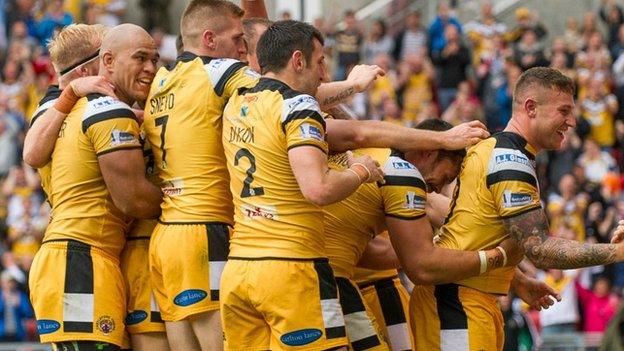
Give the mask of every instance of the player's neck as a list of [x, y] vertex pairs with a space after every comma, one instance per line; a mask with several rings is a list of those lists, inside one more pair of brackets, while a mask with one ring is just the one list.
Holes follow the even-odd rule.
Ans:
[[283, 70], [277, 73], [273, 72], [268, 72], [263, 75], [263, 77], [278, 80], [287, 85], [292, 89], [299, 91], [302, 90], [300, 86], [299, 81], [296, 76], [296, 75], [287, 70]]
[[511, 132], [519, 135], [526, 140], [529, 145], [534, 149], [537, 154], [541, 149], [533, 140], [533, 138], [526, 125], [526, 122], [524, 125], [520, 122], [518, 117], [514, 118], [513, 115], [507, 126], [504, 130], [506, 132]]

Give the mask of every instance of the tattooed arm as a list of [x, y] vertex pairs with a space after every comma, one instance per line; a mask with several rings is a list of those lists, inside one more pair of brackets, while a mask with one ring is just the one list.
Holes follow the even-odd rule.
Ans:
[[349, 98], [355, 94], [367, 90], [379, 76], [383, 76], [385, 73], [382, 69], [375, 65], [357, 65], [352, 70], [346, 80], [321, 84], [316, 95], [316, 99], [320, 104], [322, 109], [326, 110]]
[[543, 269], [548, 268], [569, 269], [608, 264], [624, 259], [624, 244], [589, 244], [548, 236], [548, 221], [544, 211], [540, 207], [523, 214], [504, 220], [505, 226], [510, 236], [524, 251], [527, 258], [533, 262], [536, 267]]

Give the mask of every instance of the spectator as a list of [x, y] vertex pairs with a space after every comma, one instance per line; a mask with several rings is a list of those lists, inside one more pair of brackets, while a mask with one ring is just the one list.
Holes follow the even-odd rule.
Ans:
[[355, 13], [351, 10], [347, 10], [344, 15], [345, 28], [337, 32], [334, 36], [337, 55], [338, 65], [334, 76], [334, 80], [344, 80], [351, 68], [360, 62], [360, 57], [361, 47], [363, 43], [363, 36], [355, 17]]
[[461, 24], [455, 17], [451, 15], [451, 10], [448, 5], [448, 4], [443, 1], [438, 4], [437, 9], [438, 10], [437, 15], [429, 27], [428, 31], [429, 33], [429, 52], [433, 53], [434, 51], [439, 52], [445, 48], [447, 43], [446, 32], [448, 26], [454, 26], [457, 30], [458, 35], [461, 34], [462, 28]]
[[490, 60], [494, 56], [496, 55], [497, 45], [494, 41], [496, 36], [503, 36], [507, 30], [507, 28], [505, 24], [497, 20], [493, 13], [493, 5], [489, 0], [481, 4], [481, 15], [479, 21], [472, 21], [467, 23], [464, 28], [467, 36], [471, 43], [473, 48], [473, 64], [477, 65], [481, 62]]
[[377, 20], [373, 22], [368, 38], [363, 44], [362, 55], [363, 61], [368, 64], [371, 64], [377, 55], [382, 54], [390, 54], [393, 48], [394, 43], [391, 37], [387, 35], [387, 31], [385, 23], [381, 20]]
[[7, 176], [11, 168], [18, 163], [18, 142], [19, 126], [9, 114], [6, 110], [6, 105], [2, 109], [2, 102], [0, 102], [0, 180]]
[[574, 233], [573, 239], [582, 242], [585, 240], [585, 226], [584, 219], [585, 211], [588, 205], [587, 194], [579, 193], [576, 180], [572, 174], [566, 174], [559, 180], [559, 193], [552, 193], [549, 197], [547, 209], [550, 220], [551, 230], [556, 231], [561, 227], [565, 226], [570, 228]]
[[599, 144], [602, 148], [609, 148], [613, 146], [615, 141], [615, 134], [614, 117], [619, 108], [617, 98], [612, 94], [608, 94], [605, 90], [605, 84], [603, 80], [596, 78], [592, 78], [589, 82], [588, 90], [585, 98], [580, 101], [579, 104], [582, 118], [586, 120], [590, 126], [590, 137]]
[[608, 30], [608, 46], [611, 47], [617, 41], [619, 28], [624, 22], [624, 15], [620, 6], [619, 6], [612, 0], [603, 1], [599, 9], [599, 14], [602, 21], [604, 21], [607, 26]]
[[515, 51], [516, 55], [515, 57], [520, 66], [523, 71], [533, 67], [542, 66], [547, 66], [548, 63], [545, 57], [543, 44], [537, 41], [537, 37], [535, 33], [532, 29], [526, 29], [523, 34], [520, 41], [516, 44]]
[[168, 27], [170, 22], [169, 18], [168, 7], [171, 2], [167, 0], [139, 0], [139, 5], [142, 9], [144, 14], [145, 26], [148, 31], [150, 31], [155, 27], [159, 27], [163, 28], [165, 32], [170, 32], [171, 28]]
[[522, 72], [519, 66], [512, 61], [507, 61], [505, 68], [505, 79], [495, 93], [496, 112], [493, 114], [492, 119], [487, 120], [488, 129], [492, 132], [502, 131], [511, 118], [512, 110], [512, 100], [515, 83]]
[[[547, 152], [547, 162], [546, 170], [547, 178], [547, 185], [553, 188], [559, 184], [562, 177], [567, 174], [572, 174], [574, 170], [574, 165], [576, 161], [581, 153], [582, 142], [573, 129], [567, 129], [561, 149], [557, 150], [552, 150]], [[575, 177], [577, 184], [577, 188], [582, 189], [582, 188], [578, 186], [578, 179]]]
[[417, 11], [409, 14], [405, 20], [405, 28], [398, 32], [394, 40], [393, 52], [392, 53], [394, 59], [398, 62], [407, 58], [411, 54], [420, 54], [428, 50], [427, 36], [427, 32], [421, 24], [421, 13]]
[[604, 276], [599, 276], [594, 283], [593, 289], [590, 290], [581, 285], [577, 278], [575, 281], [575, 285], [584, 317], [583, 332], [604, 332], [608, 324], [618, 308], [619, 302], [619, 298], [611, 292], [611, 284], [608, 278]]
[[507, 33], [506, 37], [507, 41], [515, 43], [521, 40], [522, 37], [527, 30], [532, 30], [535, 34], [538, 41], [543, 41], [548, 33], [546, 27], [537, 19], [537, 14], [525, 7], [522, 7], [517, 9], [515, 13], [516, 25], [512, 30]]
[[463, 81], [467, 80], [467, 70], [470, 65], [471, 59], [470, 53], [468, 49], [461, 41], [459, 30], [455, 25], [450, 24], [446, 26], [444, 31], [445, 43], [441, 50], [432, 50], [432, 60], [437, 70], [439, 79], [438, 84], [438, 98], [439, 106], [442, 111], [446, 110], [455, 97], [459, 83]]
[[63, 0], [51, 0], [47, 6], [47, 10], [42, 20], [37, 24], [37, 37], [39, 40], [41, 46], [45, 46], [50, 38], [51, 39], [55, 31], [60, 28], [67, 26], [73, 22], [73, 18], [70, 13], [63, 11]]
[[[98, 23], [109, 27], [113, 27], [121, 23], [127, 7], [126, 0], [107, 0], [94, 3], [93, 23]], [[168, 26], [168, 24], [161, 19], [159, 23], [159, 27]], [[152, 4], [159, 5], [157, 1], [152, 1]]]
[[470, 81], [464, 81], [459, 84], [458, 88], [458, 92], [455, 99], [448, 108], [442, 115], [442, 119], [454, 125], [475, 120], [479, 120], [483, 121], [483, 110], [480, 102], [474, 93]]
[[570, 52], [576, 52], [582, 45], [582, 37], [580, 33], [578, 21], [573, 17], [569, 17], [566, 21], [565, 29], [564, 34], [564, 38], [567, 47]]
[[435, 73], [432, 65], [427, 58], [422, 54], [413, 54], [407, 57], [406, 61], [400, 64], [399, 69], [398, 86], [401, 93], [401, 105], [403, 109], [403, 120], [414, 123], [418, 123], [424, 116], [429, 114], [429, 106], [433, 104], [433, 96], [432, 92]]
[[588, 181], [597, 185], [601, 184], [607, 173], [616, 169], [615, 161], [609, 153], [601, 150], [599, 144], [591, 138], [584, 141], [584, 151], [577, 160], [578, 164], [583, 167], [585, 177]]
[[591, 35], [597, 32], [599, 32], [597, 18], [596, 13], [591, 11], [586, 11], [583, 16], [582, 25], [580, 29], [581, 43], [580, 47], [584, 47], [588, 42]]
[[371, 119], [381, 119], [383, 115], [383, 104], [386, 99], [397, 101], [396, 90], [398, 86], [398, 78], [397, 73], [393, 67], [392, 60], [388, 54], [378, 54], [373, 63], [377, 65], [384, 70], [386, 74], [376, 79], [368, 92], [368, 114]]
[[576, 331], [579, 320], [578, 300], [574, 282], [577, 272], [573, 270], [564, 271], [556, 269], [548, 269], [542, 279], [543, 281], [561, 295], [562, 300], [547, 309], [543, 309], [539, 312], [539, 316], [543, 335], [555, 334], [572, 333]]
[[17, 341], [26, 341], [26, 332], [24, 326], [25, 319], [34, 317], [33, 311], [30, 305], [28, 297], [24, 292], [17, 289], [17, 284], [13, 277], [8, 272], [4, 271], [0, 276], [0, 282], [1, 286], [0, 293], [0, 298], [2, 302], [0, 305], [0, 313], [4, 317], [0, 319], [0, 341], [4, 342]]

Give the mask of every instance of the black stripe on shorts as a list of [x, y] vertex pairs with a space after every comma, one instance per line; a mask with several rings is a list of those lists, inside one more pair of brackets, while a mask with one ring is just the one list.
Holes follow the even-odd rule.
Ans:
[[[229, 254], [229, 228], [227, 225], [218, 223], [206, 223], [206, 228], [208, 247], [209, 262], [226, 262]], [[219, 301], [219, 289], [213, 289], [211, 286], [210, 295], [211, 301]]]
[[[314, 260], [314, 267], [317, 273], [319, 284], [320, 299], [325, 300], [338, 299], [338, 295], [336, 282], [334, 278], [333, 272], [327, 260]], [[332, 339], [346, 336], [346, 329], [344, 325], [343, 326], [331, 327], [325, 327], [325, 334], [327, 339]]]
[[[337, 277], [336, 280], [339, 292], [339, 298], [345, 320], [348, 314], [359, 312], [363, 312], [366, 313], [366, 308], [356, 287], [352, 285], [348, 279]], [[380, 345], [381, 343], [377, 335], [376, 334], [357, 340], [349, 340], [354, 351], [361, 351], [370, 349]]]
[[441, 330], [456, 330], [458, 329], [463, 330], [467, 329], [468, 319], [458, 295], [458, 290], [459, 286], [456, 284], [445, 284], [441, 285], [436, 285], [434, 293], [436, 301], [439, 320], [440, 318]]
[[393, 279], [382, 279], [374, 283], [375, 289], [378, 297], [386, 326], [402, 324], [407, 322], [399, 292], [394, 283]]
[[[92, 248], [88, 245], [77, 241], [69, 240], [67, 244], [64, 293], [79, 294], [88, 294], [93, 295], [94, 291], [94, 284], [93, 263], [90, 250]], [[76, 332], [93, 333], [93, 322], [63, 321], [63, 332]]]

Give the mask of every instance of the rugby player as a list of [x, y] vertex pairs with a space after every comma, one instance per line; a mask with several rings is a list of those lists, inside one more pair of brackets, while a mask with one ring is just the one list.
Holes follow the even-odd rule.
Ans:
[[[514, 90], [512, 118], [504, 131], [472, 147], [464, 160], [453, 196], [451, 208], [436, 245], [441, 248], [461, 250], [483, 250], [493, 248], [506, 238], [514, 240], [524, 254], [539, 268], [551, 268], [568, 269], [613, 263], [624, 260], [624, 244], [587, 244], [549, 236], [548, 221], [541, 205], [535, 168], [535, 157], [540, 150], [559, 149], [564, 138], [564, 131], [577, 125], [574, 114], [574, 82], [556, 70], [540, 67], [527, 70], [519, 78]], [[496, 301], [496, 295], [508, 293], [515, 270], [512, 266], [490, 271], [472, 278], [458, 279], [453, 283], [433, 286], [416, 286], [411, 295], [412, 327], [417, 349], [430, 350], [502, 350], [504, 340], [502, 316]]]
[[339, 171], [329, 170], [327, 163], [328, 144], [325, 140], [325, 123], [318, 103], [313, 97], [326, 73], [320, 32], [308, 24], [294, 21], [282, 21], [272, 25], [258, 42], [258, 54], [263, 76], [256, 85], [248, 89], [241, 89], [232, 96], [225, 109], [223, 123], [223, 141], [235, 208], [235, 228], [230, 244], [230, 255], [223, 271], [221, 291], [221, 307], [226, 349], [285, 349], [301, 345], [318, 350], [346, 346], [345, 329], [333, 274], [325, 256], [322, 206], [345, 198], [363, 183], [381, 180], [382, 174], [371, 157], [348, 158], [348, 170]]
[[144, 30], [137, 26], [126, 24], [111, 29], [104, 39], [100, 51], [100, 74], [108, 79], [114, 86], [117, 99], [93, 93], [75, 103], [73, 93], [65, 89], [54, 105], [55, 109], [67, 115], [52, 154], [51, 185], [52, 220], [46, 231], [42, 247], [35, 257], [30, 277], [31, 297], [37, 319], [42, 342], [52, 342], [54, 350], [118, 350], [122, 344], [125, 313], [125, 290], [119, 266], [119, 256], [124, 244], [124, 237], [131, 216], [147, 218], [158, 216], [161, 191], [146, 180], [139, 137], [138, 124], [129, 106], [137, 100], [144, 100], [149, 90], [148, 81], [154, 77], [157, 54], [154, 42]]

